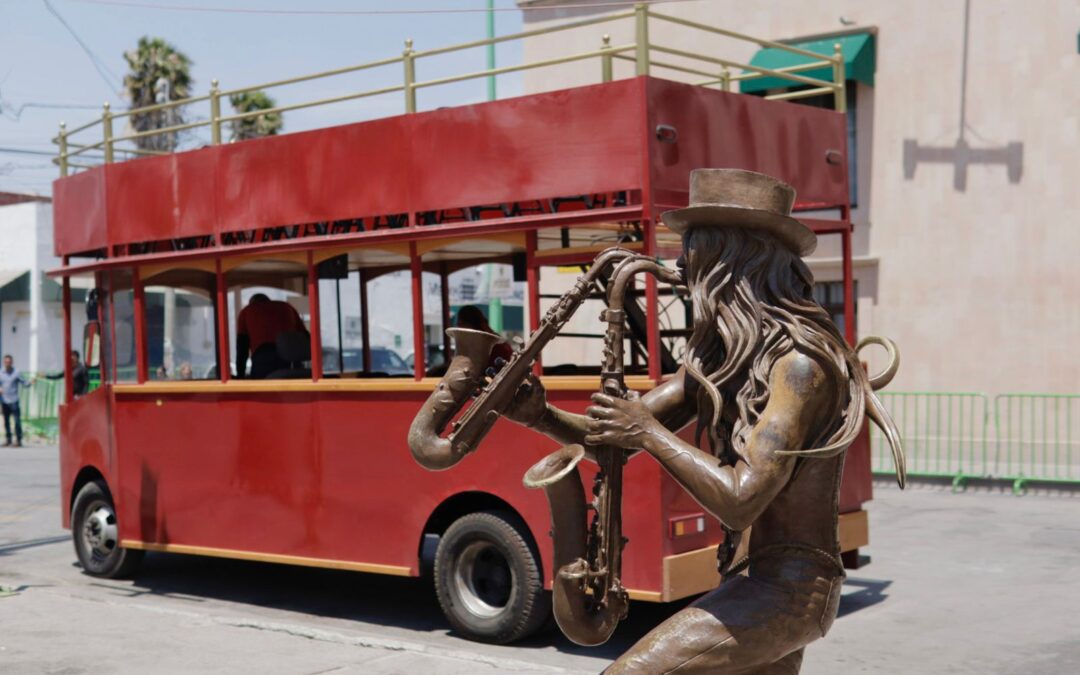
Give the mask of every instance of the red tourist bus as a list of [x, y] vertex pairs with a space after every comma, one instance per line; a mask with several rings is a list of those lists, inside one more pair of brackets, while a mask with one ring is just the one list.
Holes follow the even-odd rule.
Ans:
[[[100, 387], [73, 398], [70, 367], [60, 419], [62, 507], [85, 572], [103, 576], [131, 575], [144, 551], [204, 555], [417, 577], [434, 550], [437, 594], [452, 626], [467, 637], [500, 642], [520, 638], [544, 622], [552, 571], [548, 512], [543, 493], [523, 488], [522, 473], [553, 449], [553, 442], [501, 420], [475, 454], [447, 472], [431, 473], [414, 463], [405, 441], [409, 423], [438, 380], [435, 361], [451, 351], [441, 335], [452, 319], [450, 278], [482, 264], [506, 265], [525, 285], [521, 333], [534, 329], [566, 267], [587, 265], [600, 249], [616, 244], [664, 259], [678, 255], [678, 238], [657, 222], [661, 211], [686, 205], [688, 174], [695, 167], [741, 167], [776, 175], [798, 188], [797, 210], [832, 211], [838, 218], [805, 220], [821, 234], [836, 234], [844, 241], [843, 320], [853, 341], [845, 117], [842, 113], [641, 75], [600, 84], [166, 154], [114, 161], [125, 148], [106, 113], [103, 142], [77, 144], [71, 131], [60, 136], [62, 177], [55, 184], [55, 248], [65, 265], [51, 274], [62, 279], [68, 346], [80, 344]], [[666, 602], [706, 591], [718, 584], [715, 555], [721, 528], [655, 463], [641, 456], [626, 466], [624, 582], [634, 600]], [[646, 391], [674, 371], [687, 320], [682, 301], [649, 279], [635, 293], [627, 383]], [[256, 291], [289, 302], [304, 319], [308, 334], [276, 345], [289, 366], [261, 380], [235, 376], [237, 314]], [[841, 499], [841, 542], [849, 564], [868, 541], [869, 457], [865, 436], [849, 451]], [[599, 364], [545, 358], [535, 365], [555, 405], [580, 412], [598, 387]], [[591, 338], [578, 331], [552, 342], [556, 354], [582, 353], [573, 346]], [[378, 332], [396, 320], [412, 328], [399, 344]], [[91, 288], [85, 314], [71, 303], [72, 288]], [[77, 172], [79, 159], [99, 150], [106, 162]], [[219, 141], [222, 117], [210, 95], [213, 141]], [[411, 371], [402, 368], [407, 350], [414, 354]], [[581, 313], [596, 318], [599, 299]], [[406, 79], [406, 98], [421, 84]], [[386, 280], [406, 280], [400, 293]]]

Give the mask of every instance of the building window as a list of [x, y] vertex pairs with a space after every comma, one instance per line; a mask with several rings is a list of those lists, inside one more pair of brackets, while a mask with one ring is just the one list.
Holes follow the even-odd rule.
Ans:
[[[832, 281], [828, 282], [816, 282], [813, 289], [813, 297], [829, 315], [839, 330], [841, 335], [845, 335], [844, 302], [844, 287], [842, 281]], [[858, 282], [853, 280], [853, 297], [858, 298]], [[858, 302], [854, 302], [854, 315], [857, 323]]]

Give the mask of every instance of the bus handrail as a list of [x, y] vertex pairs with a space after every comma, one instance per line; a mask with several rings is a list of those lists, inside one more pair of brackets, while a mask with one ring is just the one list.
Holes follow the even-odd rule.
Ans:
[[[209, 127], [211, 146], [222, 143], [222, 126], [250, 118], [339, 103], [403, 91], [405, 113], [416, 113], [418, 89], [595, 59], [599, 60], [601, 82], [615, 80], [613, 61], [633, 61], [635, 75], [647, 75], [655, 68], [706, 78], [693, 84], [700, 86], [720, 86], [723, 91], [731, 91], [732, 83], [764, 77], [777, 78], [801, 89], [765, 95], [766, 99], [785, 100], [832, 93], [835, 111], [844, 112], [846, 104], [842, 45], [836, 42], [833, 55], [828, 56], [794, 46], [657, 12], [646, 3], [638, 3], [631, 9], [588, 19], [424, 50], [414, 50], [412, 40], [406, 40], [402, 54], [348, 66], [231, 89], [220, 89], [217, 80], [212, 80], [209, 93], [113, 112], [106, 103], [99, 118], [69, 129], [62, 123], [53, 143], [59, 147], [54, 160], [62, 178], [77, 169], [118, 161], [117, 152], [129, 157], [163, 155], [177, 150], [177, 133]], [[422, 80], [416, 78], [417, 61], [460, 51], [625, 21], [634, 21], [634, 41], [612, 47], [609, 35], [603, 35], [598, 48], [547, 59]], [[221, 113], [221, 99], [247, 93], [400, 64], [403, 70], [401, 83], [311, 100], [303, 100], [266, 109]], [[649, 40], [649, 24], [657, 20], [812, 59], [810, 63], [772, 69], [657, 44]], [[114, 120], [134, 121], [153, 113], [175, 110], [201, 103], [209, 103], [209, 114], [163, 127], [114, 133]], [[143, 139], [165, 135], [174, 136], [165, 149], [144, 147]], [[797, 73], [831, 66], [831, 79], [818, 79]], [[652, 59], [653, 51], [687, 61], [683, 63]], [[76, 164], [70, 160], [81, 155], [86, 163]], [[84, 154], [92, 150], [101, 150], [101, 156]], [[97, 138], [87, 138], [90, 132], [100, 132]], [[720, 66], [719, 73], [709, 66]]]

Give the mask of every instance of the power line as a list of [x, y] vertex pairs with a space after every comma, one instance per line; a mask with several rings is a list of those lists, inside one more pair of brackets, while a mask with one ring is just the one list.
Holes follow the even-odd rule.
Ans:
[[[615, 0], [575, 3], [552, 4], [533, 7], [495, 8], [401, 9], [369, 10], [320, 10], [298, 9], [248, 8], [190, 5], [179, 5], [149, 2], [138, 2], [131, 0], [67, 0], [86, 4], [123, 7], [128, 8], [184, 12], [197, 12], [239, 14], [334, 16], [348, 15], [365, 16], [392, 15], [457, 14], [499, 12], [524, 12], [557, 9], [601, 8], [613, 8], [626, 7], [639, 4], [641, 0]], [[653, 0], [643, 3], [653, 5], [692, 1], [693, 0]]]
[[19, 104], [9, 103], [5, 102], [0, 95], [0, 113], [6, 117], [15, 121], [20, 121], [21, 115], [26, 109], [55, 109], [59, 110], [82, 109], [88, 109], [97, 110], [101, 108], [101, 105], [70, 103], [36, 102], [32, 101]]
[[54, 152], [28, 149], [5, 147], [0, 147], [0, 153], [15, 154], [23, 154], [39, 156], [53, 157], [57, 154]]
[[[123, 98], [120, 89], [113, 83], [121, 80], [108, 67], [90, 48], [80, 37], [72, 27], [52, 5], [48, 0], [43, 0], [44, 4], [50, 13], [54, 15], [57, 19], [67, 30], [87, 55], [94, 67], [110, 89], [114, 91], [118, 97]], [[113, 81], [108, 80], [110, 75], [113, 79]]]

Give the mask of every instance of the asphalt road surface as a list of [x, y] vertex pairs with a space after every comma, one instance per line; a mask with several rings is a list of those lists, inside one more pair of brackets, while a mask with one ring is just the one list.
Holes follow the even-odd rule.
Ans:
[[[577, 648], [553, 631], [513, 646], [479, 645], [454, 636], [439, 611], [429, 581], [166, 554], [150, 554], [135, 581], [98, 580], [82, 574], [60, 520], [56, 448], [0, 449], [0, 673], [418, 673], [597, 672], [648, 630], [680, 607], [635, 603], [610, 644], [594, 649]], [[1080, 496], [1064, 493], [1016, 497], [1004, 492], [950, 493], [947, 488], [918, 486], [902, 493], [881, 483], [871, 504], [871, 565], [850, 573], [838, 619], [827, 638], [808, 647], [802, 673], [1080, 673]]]

